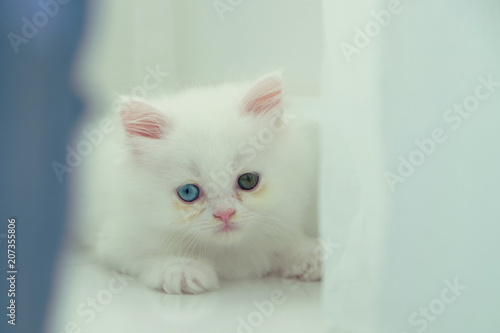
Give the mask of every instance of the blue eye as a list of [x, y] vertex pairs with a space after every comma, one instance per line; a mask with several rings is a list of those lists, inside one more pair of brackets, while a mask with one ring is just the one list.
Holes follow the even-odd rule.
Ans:
[[187, 202], [191, 202], [195, 200], [199, 197], [200, 192], [199, 187], [193, 184], [185, 184], [178, 188], [177, 193], [180, 198], [184, 201]]

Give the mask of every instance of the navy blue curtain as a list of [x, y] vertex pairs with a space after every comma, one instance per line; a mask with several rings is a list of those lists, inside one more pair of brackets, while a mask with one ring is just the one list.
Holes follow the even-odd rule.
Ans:
[[[51, 166], [52, 161], [64, 163], [66, 146], [75, 123], [82, 109], [82, 102], [75, 93], [70, 77], [72, 64], [83, 30], [86, 2], [77, 0], [6, 0], [0, 2], [0, 169], [0, 265], [1, 269], [0, 296], [0, 332], [41, 332], [48, 305], [48, 299], [53, 281], [54, 263], [61, 242], [62, 228], [65, 220], [68, 183], [59, 181]], [[7, 247], [9, 239], [8, 220], [15, 218], [15, 266], [8, 267]], [[8, 324], [11, 298], [8, 294], [11, 285], [7, 278], [15, 274], [15, 326]], [[13, 274], [6, 273], [13, 270], [18, 272]]]

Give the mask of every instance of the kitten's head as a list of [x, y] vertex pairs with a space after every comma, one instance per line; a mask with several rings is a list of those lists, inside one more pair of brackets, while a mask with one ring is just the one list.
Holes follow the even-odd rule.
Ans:
[[179, 95], [155, 101], [126, 100], [122, 106], [121, 115], [125, 134], [124, 139], [133, 159], [136, 169], [146, 189], [142, 189], [158, 207], [158, 221], [167, 228], [174, 228], [217, 244], [231, 244], [250, 235], [271, 236], [286, 230], [299, 219], [309, 198], [315, 177], [311, 161], [312, 157], [310, 143], [295, 123], [295, 117], [284, 109], [281, 77], [276, 72], [246, 84], [228, 84], [211, 88], [189, 90]]

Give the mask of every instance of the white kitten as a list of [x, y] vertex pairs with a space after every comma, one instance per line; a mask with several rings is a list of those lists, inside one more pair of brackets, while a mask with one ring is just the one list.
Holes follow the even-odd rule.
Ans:
[[219, 279], [257, 278], [269, 274], [305, 280], [320, 280], [321, 266], [316, 242], [303, 234], [304, 223], [316, 224], [316, 151], [314, 133], [306, 129], [303, 121], [285, 109], [280, 74], [272, 73], [252, 83], [228, 84], [216, 87], [190, 90], [178, 95], [155, 100], [124, 99], [117, 114], [120, 118], [116, 128], [78, 170], [82, 192], [79, 201], [80, 234], [99, 258], [112, 266], [136, 276], [147, 285], [171, 293], [199, 293], [217, 288]]

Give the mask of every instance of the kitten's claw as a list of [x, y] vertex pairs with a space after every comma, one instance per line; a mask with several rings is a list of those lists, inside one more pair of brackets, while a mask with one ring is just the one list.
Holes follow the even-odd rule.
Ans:
[[169, 294], [197, 294], [206, 292], [218, 288], [218, 279], [215, 270], [209, 265], [197, 260], [189, 258], [175, 258], [154, 268], [149, 272], [143, 276], [144, 281], [153, 288], [162, 289]]

